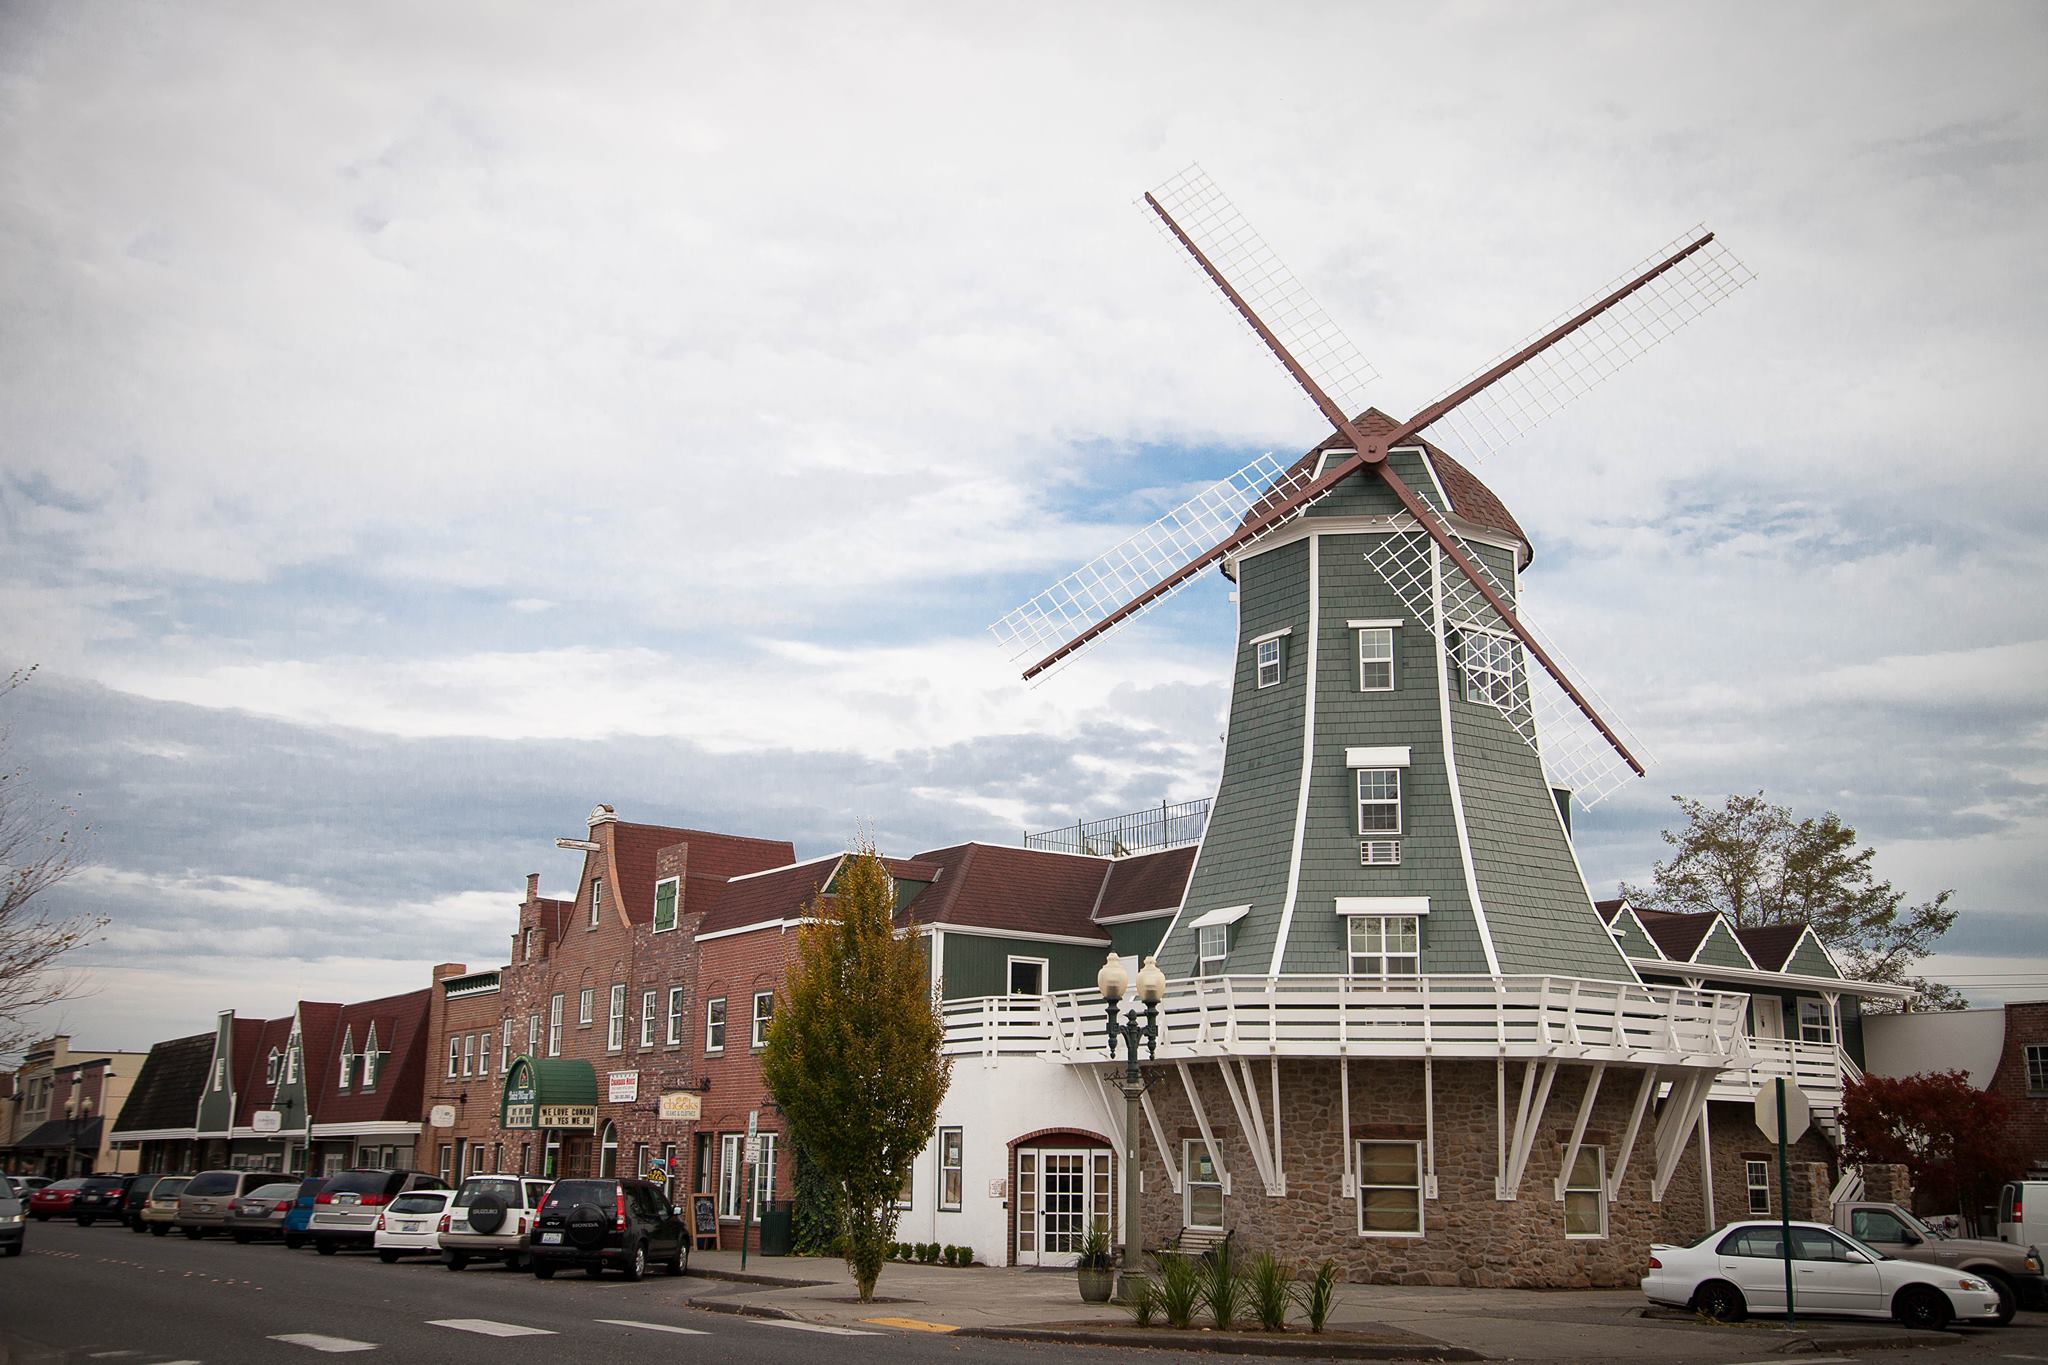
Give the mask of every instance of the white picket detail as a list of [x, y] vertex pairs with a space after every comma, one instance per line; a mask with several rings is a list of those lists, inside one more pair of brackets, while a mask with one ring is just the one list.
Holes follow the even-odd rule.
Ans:
[[1846, 1072], [1855, 1065], [1835, 1044], [1744, 1036], [1710, 1093], [1710, 1100], [1750, 1101], [1760, 1089], [1781, 1076], [1803, 1091], [1816, 1115], [1832, 1118], [1841, 1105]]

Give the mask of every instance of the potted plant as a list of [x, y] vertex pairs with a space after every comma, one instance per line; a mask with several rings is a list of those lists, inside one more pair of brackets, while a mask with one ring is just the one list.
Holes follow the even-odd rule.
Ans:
[[1088, 1303], [1106, 1303], [1111, 1298], [1114, 1287], [1113, 1253], [1107, 1228], [1098, 1223], [1091, 1223], [1079, 1241], [1077, 1266], [1081, 1298]]

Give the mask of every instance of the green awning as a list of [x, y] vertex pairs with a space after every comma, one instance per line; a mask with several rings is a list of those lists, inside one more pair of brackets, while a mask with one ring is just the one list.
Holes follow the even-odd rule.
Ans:
[[500, 1127], [523, 1129], [595, 1129], [598, 1091], [594, 1068], [585, 1060], [522, 1056], [515, 1059], [503, 1075]]

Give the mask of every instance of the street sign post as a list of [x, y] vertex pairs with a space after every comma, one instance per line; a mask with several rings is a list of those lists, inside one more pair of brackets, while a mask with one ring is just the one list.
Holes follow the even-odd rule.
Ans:
[[754, 1170], [759, 1158], [758, 1109], [749, 1112], [746, 1140], [742, 1160], [741, 1178], [745, 1182], [742, 1193], [742, 1224], [740, 1236], [741, 1270], [745, 1270], [747, 1259], [747, 1244], [753, 1209]]
[[1757, 1126], [1767, 1138], [1776, 1144], [1781, 1232], [1781, 1252], [1784, 1267], [1787, 1326], [1796, 1325], [1793, 1280], [1794, 1248], [1791, 1231], [1787, 1147], [1805, 1134], [1811, 1122], [1811, 1106], [1803, 1092], [1780, 1077], [1759, 1091], [1755, 1099], [1754, 1108]]

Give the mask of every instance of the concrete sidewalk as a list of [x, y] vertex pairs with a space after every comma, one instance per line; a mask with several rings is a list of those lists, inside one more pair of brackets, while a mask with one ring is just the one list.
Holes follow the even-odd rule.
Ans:
[[[1651, 1313], [1637, 1290], [1546, 1291], [1341, 1285], [1329, 1325], [1331, 1330], [1426, 1339], [1494, 1357], [1527, 1360], [1573, 1360], [1589, 1358], [1748, 1359], [1790, 1351], [1936, 1345], [1943, 1338], [1877, 1321], [1804, 1324], [1795, 1332], [1767, 1323], [1705, 1325], [1688, 1315]], [[1129, 1315], [1114, 1305], [1091, 1305], [1081, 1301], [1074, 1271], [977, 1267], [957, 1269], [889, 1262], [878, 1279], [875, 1302], [860, 1305], [844, 1263], [834, 1259], [750, 1256], [742, 1281], [738, 1252], [696, 1252], [691, 1258], [691, 1274], [711, 1281], [688, 1291], [692, 1305], [719, 1311], [756, 1313], [837, 1326], [939, 1331], [1009, 1328], [1091, 1331], [1129, 1329]], [[1162, 1348], [1176, 1346], [1175, 1334], [1155, 1333]], [[1290, 1338], [1314, 1340], [1291, 1323]]]

